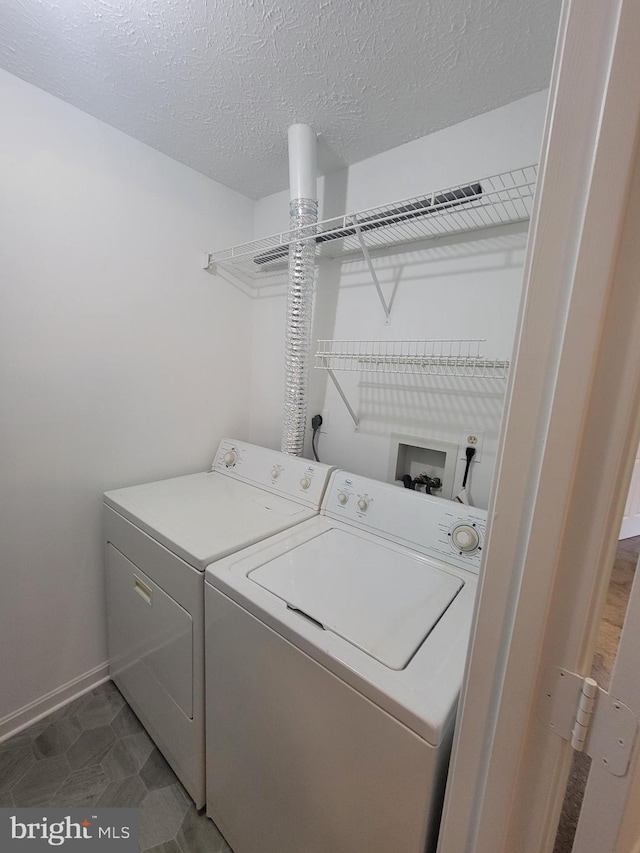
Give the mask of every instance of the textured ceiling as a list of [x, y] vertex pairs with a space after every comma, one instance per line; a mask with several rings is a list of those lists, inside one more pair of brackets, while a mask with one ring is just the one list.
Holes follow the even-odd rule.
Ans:
[[0, 7], [0, 66], [193, 168], [255, 199], [288, 186], [286, 129], [293, 122], [311, 123], [320, 136], [319, 161], [323, 172], [339, 168], [547, 87], [561, 0], [201, 0], [2, 0]]

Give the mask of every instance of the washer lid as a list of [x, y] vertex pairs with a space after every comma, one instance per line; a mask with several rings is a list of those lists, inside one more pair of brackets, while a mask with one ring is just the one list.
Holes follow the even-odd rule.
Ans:
[[404, 554], [378, 543], [340, 529], [331, 529], [251, 571], [247, 577], [285, 601], [290, 609], [298, 611], [367, 653], [390, 669], [403, 669], [439, 620], [463, 586], [463, 580], [440, 569], [421, 555]]

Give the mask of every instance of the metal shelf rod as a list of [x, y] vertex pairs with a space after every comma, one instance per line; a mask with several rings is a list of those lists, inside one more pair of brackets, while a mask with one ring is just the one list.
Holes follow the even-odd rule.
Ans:
[[327, 372], [340, 396], [351, 417], [354, 422], [356, 431], [359, 429], [359, 419], [355, 413], [333, 371], [329, 368], [327, 368]]
[[387, 323], [390, 318], [390, 310], [383, 293], [374, 267], [356, 215], [352, 219], [362, 252], [368, 267], [379, 297], [385, 316]]

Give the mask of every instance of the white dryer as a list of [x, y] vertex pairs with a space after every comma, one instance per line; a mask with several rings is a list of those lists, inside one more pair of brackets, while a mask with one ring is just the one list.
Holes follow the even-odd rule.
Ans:
[[214, 564], [206, 571], [205, 596], [206, 625], [207, 811], [236, 853], [419, 853], [435, 849], [458, 696], [461, 687], [486, 522], [485, 511], [337, 471], [331, 478], [320, 515], [293, 529]]
[[111, 676], [200, 809], [205, 803], [204, 729], [204, 569], [213, 562], [318, 514], [331, 467], [231, 439], [222, 440], [210, 471], [108, 492], [104, 495], [106, 556], [108, 642]]

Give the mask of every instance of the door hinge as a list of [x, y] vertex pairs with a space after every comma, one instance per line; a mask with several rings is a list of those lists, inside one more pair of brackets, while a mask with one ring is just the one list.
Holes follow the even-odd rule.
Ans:
[[548, 671], [539, 704], [538, 717], [545, 726], [570, 743], [574, 749], [588, 754], [593, 760], [601, 763], [613, 776], [624, 776], [627, 771], [638, 728], [637, 718], [628, 706], [599, 687], [593, 679], [556, 667]]

